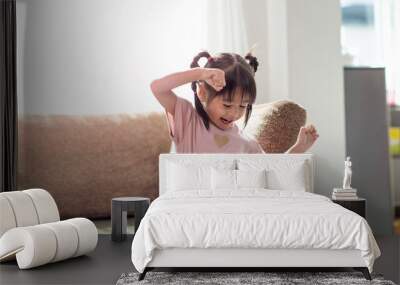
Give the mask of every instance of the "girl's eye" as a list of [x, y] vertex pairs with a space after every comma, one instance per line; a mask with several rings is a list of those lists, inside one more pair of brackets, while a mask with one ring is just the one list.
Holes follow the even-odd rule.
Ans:
[[245, 106], [239, 106], [243, 109], [247, 107]]
[[229, 108], [232, 106], [224, 104], [224, 107]]

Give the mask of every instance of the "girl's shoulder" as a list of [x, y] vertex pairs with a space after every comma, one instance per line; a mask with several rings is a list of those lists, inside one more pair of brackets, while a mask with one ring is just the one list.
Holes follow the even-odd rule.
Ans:
[[177, 98], [175, 106], [175, 116], [177, 120], [179, 120], [183, 121], [187, 123], [192, 122], [197, 122], [198, 118], [197, 120], [198, 115], [196, 110], [193, 105], [190, 101], [184, 98], [177, 96]]
[[182, 110], [194, 110], [194, 107], [192, 103], [188, 100], [182, 97], [177, 96], [176, 105], [176, 106], [180, 106]]

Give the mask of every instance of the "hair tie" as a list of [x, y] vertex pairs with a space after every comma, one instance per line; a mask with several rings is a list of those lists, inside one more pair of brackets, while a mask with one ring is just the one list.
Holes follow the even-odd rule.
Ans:
[[207, 58], [208, 62], [213, 62], [214, 60], [215, 59], [211, 56], [210, 56]]

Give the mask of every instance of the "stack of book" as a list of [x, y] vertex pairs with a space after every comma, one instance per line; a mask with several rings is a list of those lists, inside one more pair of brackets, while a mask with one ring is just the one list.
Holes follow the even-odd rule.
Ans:
[[351, 189], [334, 188], [332, 195], [332, 199], [337, 200], [357, 200], [358, 198], [357, 194], [357, 190], [353, 188]]

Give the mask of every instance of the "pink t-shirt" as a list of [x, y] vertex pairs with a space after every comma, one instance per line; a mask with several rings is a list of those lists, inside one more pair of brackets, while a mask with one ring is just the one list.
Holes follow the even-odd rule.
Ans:
[[169, 130], [169, 134], [175, 145], [177, 153], [264, 153], [261, 147], [256, 140], [250, 138], [241, 131], [236, 124], [229, 130], [221, 130], [211, 123], [209, 125], [209, 130], [206, 129], [202, 119], [193, 106], [188, 100], [177, 96], [174, 116], [166, 111], [166, 113]]

